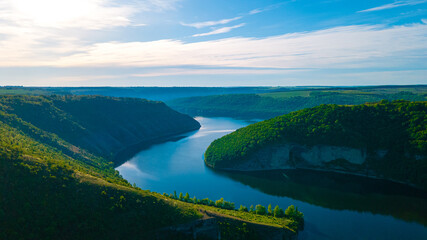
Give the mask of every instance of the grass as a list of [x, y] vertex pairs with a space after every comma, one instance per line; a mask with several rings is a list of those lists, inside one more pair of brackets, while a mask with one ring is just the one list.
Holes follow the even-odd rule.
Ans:
[[[282, 217], [276, 217], [269, 215], [260, 215], [253, 212], [249, 212], [241, 211], [234, 209], [228, 209], [222, 208], [215, 206], [210, 205], [206, 205], [199, 203], [187, 202], [183, 200], [175, 199], [172, 197], [166, 195], [162, 195], [155, 193], [156, 197], [162, 198], [166, 201], [174, 202], [174, 204], [179, 204], [176, 206], [184, 206], [186, 205], [191, 208], [196, 209], [201, 212], [208, 212], [212, 214], [217, 216], [235, 219], [256, 224], [264, 225], [273, 227], [284, 228], [288, 229], [294, 232], [299, 228], [292, 227], [293, 221], [287, 218], [286, 216]], [[183, 204], [185, 205], [178, 205]]]
[[230, 216], [237, 218], [244, 221], [270, 226], [284, 228], [286, 228], [292, 231], [295, 231], [288, 227], [288, 225], [291, 221], [291, 220], [284, 218], [276, 218], [271, 216], [261, 215], [253, 214], [255, 213], [244, 212], [236, 210], [230, 210], [218, 208], [216, 207], [197, 204], [196, 206], [199, 210], [200, 209], [216, 213], [223, 215]]

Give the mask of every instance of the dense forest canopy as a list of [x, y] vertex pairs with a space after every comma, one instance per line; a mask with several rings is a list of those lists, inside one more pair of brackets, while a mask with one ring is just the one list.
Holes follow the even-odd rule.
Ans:
[[211, 167], [226, 168], [246, 160], [250, 154], [266, 146], [287, 142], [293, 142], [311, 146], [320, 144], [365, 149], [369, 152], [375, 150], [388, 150], [388, 162], [373, 162], [369, 165], [382, 174], [401, 180], [408, 180], [422, 186], [427, 186], [427, 102], [389, 101], [384, 100], [379, 103], [350, 106], [351, 105], [321, 105], [317, 107], [301, 110], [247, 126], [212, 142], [205, 154], [205, 161]]
[[[192, 118], [178, 113], [168, 108], [162, 103], [136, 99], [121, 99], [105, 97], [41, 96], [13, 96], [1, 95], [0, 100], [0, 183], [0, 225], [2, 229], [0, 239], [76, 239], [84, 235], [87, 240], [101, 237], [107, 239], [129, 238], [138, 236], [143, 237], [153, 229], [199, 218], [200, 214], [193, 209], [183, 206], [171, 205], [154, 194], [134, 188], [113, 168], [112, 158], [104, 158], [118, 149], [111, 148], [101, 152], [91, 144], [78, 142], [97, 130], [118, 138], [126, 134], [126, 127], [118, 127], [113, 124], [128, 124], [142, 131], [144, 126], [154, 128], [153, 124], [159, 124], [157, 133], [161, 134], [160, 130], [167, 131], [173, 126], [183, 131], [188, 131], [200, 126]], [[171, 117], [182, 117], [168, 127], [162, 128], [161, 124], [174, 121]], [[148, 130], [139, 140], [150, 137]]]
[[201, 125], [190, 117], [172, 110], [163, 103], [159, 102], [133, 98], [120, 98], [96, 96], [61, 96], [57, 95], [43, 96], [32, 96], [20, 95], [14, 96], [0, 95], [0, 110], [5, 114], [1, 116], [16, 116], [15, 120], [10, 119], [10, 121], [20, 122], [24, 125], [30, 125], [47, 133], [55, 135], [79, 148], [83, 148], [93, 153], [113, 160], [114, 156], [120, 151], [140, 142], [193, 130], [198, 129]]

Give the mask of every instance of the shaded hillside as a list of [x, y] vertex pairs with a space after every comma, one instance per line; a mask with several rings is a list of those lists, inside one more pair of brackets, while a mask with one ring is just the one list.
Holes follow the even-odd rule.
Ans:
[[[327, 170], [340, 170], [383, 177], [415, 184], [427, 189], [427, 102], [417, 102], [397, 101], [391, 102], [383, 101], [380, 103], [351, 106], [325, 105], [298, 111], [247, 126], [212, 142], [205, 154], [205, 161], [207, 165], [216, 168], [230, 168], [238, 170], [251, 170], [244, 167], [254, 170], [265, 168], [315, 168]], [[324, 159], [320, 159], [315, 163], [309, 161], [324, 156]], [[339, 151], [343, 152], [340, 157], [335, 157]], [[321, 151], [332, 151], [330, 154]], [[249, 164], [257, 162], [256, 166]]]
[[2, 95], [0, 99], [0, 109], [6, 114], [12, 114], [17, 116], [19, 120], [30, 124], [39, 129], [55, 135], [79, 148], [86, 149], [92, 153], [108, 158], [112, 160], [117, 153], [137, 144], [198, 129], [201, 125], [190, 117], [172, 110], [163, 103], [139, 99], [89, 96], [8, 96]]
[[[114, 170], [112, 163], [103, 158], [88, 153], [82, 149], [78, 150], [71, 144], [61, 139], [56, 135], [42, 130], [14, 116], [0, 112], [2, 119], [0, 123], [0, 196], [0, 239], [119, 239], [137, 237], [143, 239], [154, 229], [188, 221], [199, 218], [200, 214], [194, 209], [184, 206], [172, 205], [151, 193], [135, 189]], [[6, 124], [4, 120], [11, 124]]]
[[[114, 168], [111, 158], [119, 149], [127, 147], [135, 141], [148, 140], [156, 134], [169, 135], [171, 131], [179, 132], [191, 130], [200, 126], [192, 118], [175, 112], [161, 103], [135, 99], [122, 99], [103, 97], [60, 97], [0, 96], [0, 239], [185, 239], [192, 235], [173, 226], [181, 224], [188, 224], [221, 209], [205, 210], [196, 205], [175, 200], [139, 188], [128, 183]], [[223, 234], [230, 232], [241, 238], [247, 233], [240, 229], [246, 216], [234, 220], [234, 225], [227, 229], [216, 226], [216, 230]], [[93, 143], [80, 141], [88, 136], [92, 136], [94, 132], [102, 132], [107, 139], [116, 139], [126, 141], [117, 145], [107, 144], [101, 138]], [[263, 220], [253, 221], [255, 227], [248, 226], [245, 230], [259, 232], [266, 231]], [[285, 235], [295, 237], [294, 231], [284, 229], [286, 226], [268, 226]], [[165, 228], [174, 230], [165, 237], [162, 233]], [[214, 224], [221, 225], [225, 220], [217, 220]], [[221, 217], [227, 219], [231, 217], [227, 213]], [[284, 219], [285, 224], [290, 222]]]
[[397, 86], [395, 87], [371, 87], [319, 89], [312, 89], [304, 90], [298, 89], [259, 94], [233, 94], [198, 97], [192, 97], [172, 100], [167, 102], [167, 104], [178, 111], [194, 116], [217, 117], [230, 117], [248, 119], [266, 119], [302, 109], [317, 106], [321, 104], [331, 104], [350, 105], [361, 104], [369, 102], [378, 102], [383, 99], [390, 100], [396, 100], [403, 99], [413, 101], [425, 101], [427, 94], [427, 86]]

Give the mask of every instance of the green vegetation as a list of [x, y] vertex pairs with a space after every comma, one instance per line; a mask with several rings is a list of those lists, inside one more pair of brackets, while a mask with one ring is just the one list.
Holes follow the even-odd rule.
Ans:
[[[303, 213], [297, 210], [297, 208], [292, 205], [288, 207], [284, 212], [277, 204], [273, 212], [271, 209], [271, 204], [268, 206], [269, 212], [263, 205], [257, 204], [255, 210], [252, 205], [250, 211], [244, 206], [242, 204], [238, 210], [235, 209], [235, 203], [226, 201], [222, 198], [216, 201], [210, 200], [209, 198], [201, 199], [197, 199], [196, 197], [190, 198], [188, 192], [184, 196], [181, 192], [177, 198], [175, 192], [172, 194], [163, 193], [163, 196], [173, 199], [189, 203], [201, 205], [202, 209], [214, 211], [214, 212], [225, 213], [228, 215], [234, 216], [246, 221], [258, 223], [262, 223], [268, 225], [286, 227], [296, 232], [303, 229], [304, 223]], [[252, 216], [257, 215], [259, 216]]]
[[99, 95], [103, 96], [141, 98], [163, 101], [184, 97], [226, 94], [258, 93], [264, 93], [288, 89], [289, 88], [273, 87], [32, 87], [8, 86], [0, 87], [0, 94], [2, 95], [6, 94], [35, 95], [50, 95], [54, 94], [59, 95]]
[[[101, 158], [80, 153], [76, 153], [71, 157], [54, 146], [49, 145], [49, 135], [46, 142], [38, 141], [19, 130], [0, 121], [0, 225], [2, 229], [0, 233], [0, 239], [79, 239], [83, 236], [87, 239], [102, 239], [144, 238], [154, 229], [166, 226], [187, 222], [200, 217], [200, 213], [190, 207], [183, 205], [173, 205], [161, 199], [154, 194], [134, 188], [115, 171], [112, 164]], [[91, 165], [97, 162], [99, 167]]]
[[[122, 151], [144, 142], [197, 129], [201, 127], [199, 123], [188, 116], [176, 112], [167, 107], [164, 103], [151, 101], [142, 99], [118, 98], [95, 96], [62, 96], [54, 95], [48, 96], [0, 95], [0, 120], [24, 132], [30, 136], [44, 142], [48, 141], [58, 149], [72, 153], [78, 152], [83, 149], [91, 153], [108, 159], [112, 161], [117, 160], [116, 155]], [[66, 147], [64, 141], [72, 144]], [[98, 166], [98, 161], [90, 163]]]
[[[95, 129], [116, 134], [124, 134], [119, 128], [111, 125], [122, 119], [138, 128], [137, 124], [128, 117], [136, 117], [130, 113], [123, 116], [114, 116], [119, 110], [126, 111], [135, 106], [138, 112], [145, 111], [146, 115], [141, 123], [150, 123], [150, 111], [154, 117], [166, 116], [179, 114], [158, 103], [153, 103], [143, 100], [106, 98], [100, 97], [66, 97], [8, 96], [0, 96], [0, 183], [0, 239], [78, 239], [83, 237], [89, 239], [104, 238], [102, 239], [143, 238], [152, 234], [154, 229], [190, 221], [201, 217], [200, 213], [194, 208], [178, 203], [171, 204], [155, 194], [131, 186], [113, 167], [112, 158], [105, 158], [101, 156], [112, 156], [115, 149], [95, 154], [102, 151], [91, 146], [101, 146], [87, 143], [79, 144], [78, 140], [85, 137]], [[85, 112], [92, 118], [83, 117]]]
[[[117, 152], [140, 141], [152, 139], [156, 135], [164, 136], [198, 128], [199, 124], [189, 117], [175, 112], [162, 103], [136, 99], [124, 99], [95, 96], [22, 96], [2, 95], [0, 102], [0, 239], [156, 239], [159, 230], [173, 225], [186, 224], [203, 216], [200, 206], [189, 203], [198, 199], [180, 194], [181, 198], [187, 202], [179, 201], [137, 188], [123, 179], [115, 169], [112, 161]], [[254, 230], [236, 221], [221, 221], [221, 232], [225, 235], [236, 232], [242, 237]], [[228, 202], [222, 200], [217, 203], [223, 207], [229, 207]], [[179, 230], [171, 233], [170, 237], [181, 236]], [[263, 223], [264, 219], [252, 219], [252, 222]], [[226, 219], [233, 215], [222, 213]]]
[[292, 90], [279, 91], [267, 93], [255, 94], [235, 94], [195, 97], [177, 99], [166, 102], [167, 104], [178, 111], [194, 116], [217, 117], [215, 116], [242, 118], [247, 119], [266, 119], [285, 114], [291, 112], [324, 104], [356, 105], [371, 102], [378, 102], [384, 99], [389, 100], [398, 100], [402, 99], [412, 101], [423, 101], [427, 100], [427, 86], [401, 86], [397, 87], [366, 87], [309, 89], [303, 91], [299, 88]]
[[384, 100], [379, 103], [358, 105], [354, 106], [324, 105], [294, 112], [242, 128], [211, 143], [205, 154], [205, 161], [207, 165], [217, 168], [226, 168], [234, 166], [247, 160], [251, 154], [264, 147], [281, 143], [292, 142], [311, 146], [319, 144], [350, 147], [362, 149], [366, 149], [368, 155], [376, 150], [387, 150], [386, 156], [380, 159], [370, 158], [363, 167], [376, 171], [379, 175], [396, 180], [412, 183], [427, 189], [427, 102], [394, 101], [390, 102]]

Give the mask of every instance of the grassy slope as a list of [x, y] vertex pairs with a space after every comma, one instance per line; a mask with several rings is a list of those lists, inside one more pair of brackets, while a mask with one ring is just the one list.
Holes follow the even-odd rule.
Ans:
[[392, 100], [403, 99], [413, 101], [423, 101], [427, 99], [427, 86], [404, 86], [400, 87], [365, 87], [342, 89], [319, 89], [295, 90], [258, 94], [235, 94], [185, 98], [169, 101], [168, 105], [181, 112], [195, 116], [202, 116], [213, 117], [217, 116], [242, 118], [249, 119], [253, 118], [266, 119], [285, 114], [294, 111], [323, 104], [362, 104], [368, 102], [377, 102], [383, 99]]
[[[390, 150], [384, 162], [374, 161], [370, 162], [369, 167], [388, 177], [404, 181], [409, 181], [427, 189], [427, 115], [427, 102], [416, 102], [396, 101], [394, 102], [384, 102], [377, 104], [369, 104], [352, 106], [324, 105], [294, 112], [268, 120], [247, 126], [212, 142], [205, 154], [205, 161], [209, 166], [223, 168], [230, 167], [247, 159], [250, 154], [266, 146], [288, 141], [309, 145], [321, 144], [362, 148], [366, 148], [369, 152], [378, 149], [385, 149]], [[422, 160], [415, 160], [414, 154], [423, 156]]]
[[[197, 206], [173, 200], [166, 199], [158, 194], [145, 191], [133, 187], [114, 170], [113, 163], [82, 148], [78, 148], [72, 144], [62, 139], [60, 134], [55, 134], [40, 128], [14, 114], [4, 112], [11, 107], [3, 101], [0, 107], [0, 180], [0, 239], [146, 239], [150, 239], [155, 230], [164, 227], [188, 222], [202, 217]], [[32, 105], [43, 106], [45, 98], [31, 97]], [[62, 127], [68, 127], [67, 123], [73, 124], [73, 116], [67, 116], [62, 119]], [[49, 110], [53, 116], [58, 116], [56, 107]], [[258, 218], [258, 222], [269, 222]], [[25, 111], [31, 111], [30, 107]]]

